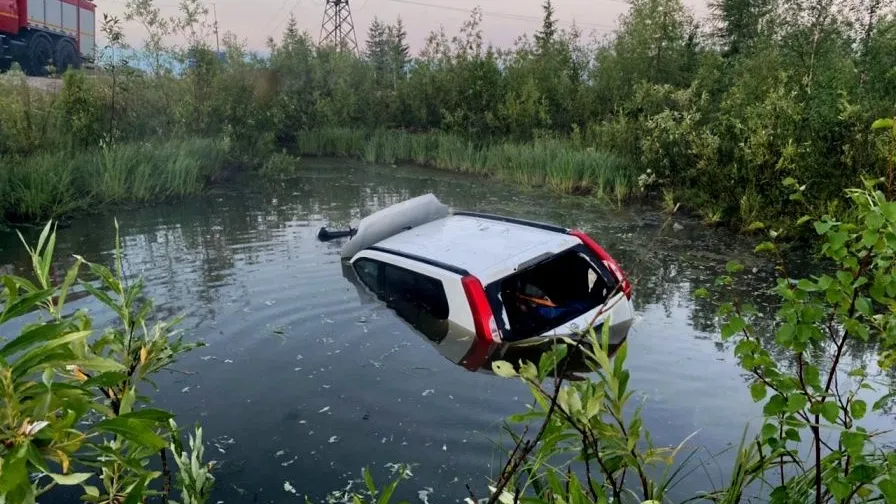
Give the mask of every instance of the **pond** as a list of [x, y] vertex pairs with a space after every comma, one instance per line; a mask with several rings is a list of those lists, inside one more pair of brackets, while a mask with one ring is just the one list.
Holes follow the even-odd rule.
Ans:
[[[699, 454], [706, 462], [676, 490], [684, 496], [720, 483], [730, 456], [721, 452], [740, 440], [746, 422], [759, 423], [761, 409], [751, 402], [744, 375], [717, 334], [713, 300], [695, 301], [691, 293], [724, 272], [726, 261], [737, 258], [753, 273], [736, 288], [770, 313], [772, 298], [762, 291], [772, 284], [773, 267], [750, 252], [753, 244], [726, 231], [710, 229], [695, 221], [677, 220], [678, 226], [663, 226], [666, 217], [648, 208], [609, 208], [579, 197], [568, 198], [460, 175], [407, 167], [373, 167], [341, 160], [307, 160], [301, 176], [282, 182], [243, 181], [219, 187], [199, 199], [79, 218], [58, 233], [57, 257], [65, 258], [77, 253], [93, 261], [111, 263], [115, 217], [120, 223], [128, 274], [144, 276], [160, 313], [168, 317], [183, 312], [188, 336], [208, 343], [179, 362], [178, 372], [159, 376], [159, 405], [174, 411], [182, 427], [201, 421], [207, 440], [207, 457], [218, 461], [213, 502], [298, 502], [302, 499], [283, 490], [285, 481], [316, 500], [358, 478], [362, 467], [369, 466], [378, 481], [386, 478], [388, 463], [415, 463], [413, 479], [400, 486], [400, 495], [414, 502], [458, 502], [468, 495], [466, 484], [482, 496], [486, 477], [496, 477], [503, 462], [501, 420], [523, 410], [530, 396], [519, 382], [467, 371], [443, 358], [433, 346], [385, 307], [362, 303], [354, 287], [343, 276], [339, 258], [340, 241], [322, 243], [315, 238], [320, 226], [343, 227], [385, 206], [431, 191], [455, 209], [497, 213], [582, 228], [598, 240], [635, 279], [636, 321], [628, 339], [631, 385], [645, 405], [644, 416], [656, 443], [675, 445], [696, 432], [689, 445], [706, 448]], [[12, 232], [0, 234], [0, 269], [22, 271], [27, 265], [22, 248]], [[79, 300], [72, 305], [100, 309], [93, 301]]]

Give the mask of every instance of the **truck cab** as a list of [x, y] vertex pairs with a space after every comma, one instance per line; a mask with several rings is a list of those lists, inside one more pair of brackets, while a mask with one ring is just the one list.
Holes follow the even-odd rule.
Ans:
[[95, 28], [95, 4], [86, 0], [0, 0], [0, 70], [7, 70], [13, 62], [19, 63], [28, 75], [46, 75], [48, 67], [54, 67], [58, 74], [70, 68], [80, 68], [85, 61], [90, 62], [95, 60], [96, 43]]

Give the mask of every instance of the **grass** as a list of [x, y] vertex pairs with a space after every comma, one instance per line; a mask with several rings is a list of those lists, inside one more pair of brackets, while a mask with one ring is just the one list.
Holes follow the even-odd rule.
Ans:
[[530, 144], [505, 142], [483, 146], [450, 134], [440, 133], [413, 134], [402, 131], [378, 131], [367, 133], [361, 131], [344, 129], [327, 129], [299, 133], [298, 149], [302, 155], [359, 157], [370, 163], [384, 164], [411, 163], [443, 169], [491, 176], [528, 186], [542, 186], [561, 194], [593, 195], [619, 203], [631, 197], [637, 189], [637, 173], [634, 165], [623, 158], [608, 152], [574, 146], [570, 142], [558, 140], [540, 140]]
[[104, 147], [97, 151], [90, 152], [39, 154], [24, 158], [8, 157], [0, 160], [0, 213], [8, 219], [18, 221], [36, 221], [111, 203], [156, 201], [200, 193], [225, 164], [225, 148], [217, 142], [202, 139], [159, 143], [122, 144]]

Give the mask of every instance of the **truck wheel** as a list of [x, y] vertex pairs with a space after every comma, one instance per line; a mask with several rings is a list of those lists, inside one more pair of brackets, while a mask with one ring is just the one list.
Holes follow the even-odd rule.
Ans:
[[30, 45], [29, 58], [27, 66], [30, 74], [38, 76], [45, 76], [47, 73], [47, 66], [50, 65], [53, 55], [53, 48], [49, 37], [41, 34], [37, 34], [31, 37]]
[[73, 44], [68, 39], [63, 39], [58, 42], [57, 47], [55, 61], [57, 74], [62, 74], [69, 69], [79, 69], [81, 66], [81, 61]]

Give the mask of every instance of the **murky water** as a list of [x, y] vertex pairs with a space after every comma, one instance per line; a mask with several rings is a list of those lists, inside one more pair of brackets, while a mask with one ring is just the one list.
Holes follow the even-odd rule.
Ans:
[[[707, 473], [719, 484], [728, 456], [713, 457], [740, 439], [745, 421], [759, 422], [760, 409], [751, 402], [742, 373], [714, 328], [712, 300], [694, 302], [692, 291], [713, 281], [729, 259], [739, 259], [755, 272], [739, 289], [762, 308], [773, 300], [759, 291], [769, 285], [773, 268], [750, 253], [750, 244], [733, 235], [682, 220], [683, 229], [661, 231], [663, 217], [644, 209], [607, 210], [582, 198], [564, 198], [472, 178], [413, 168], [368, 167], [353, 163], [310, 160], [303, 176], [283, 183], [242, 183], [220, 188], [201, 199], [81, 218], [59, 233], [58, 257], [77, 253], [93, 261], [110, 262], [114, 236], [113, 216], [120, 220], [129, 273], [143, 275], [163, 314], [186, 313], [186, 331], [209, 344], [178, 363], [182, 373], [160, 376], [160, 405], [176, 412], [180, 426], [201, 421], [208, 439], [208, 456], [219, 462], [214, 502], [291, 502], [299, 498], [284, 491], [285, 482], [316, 499], [358, 477], [362, 466], [370, 466], [379, 481], [387, 475], [386, 463], [416, 463], [413, 480], [402, 485], [401, 495], [415, 502], [423, 489], [432, 503], [461, 501], [467, 494], [466, 483], [481, 495], [486, 476], [496, 476], [502, 461], [500, 423], [508, 415], [523, 410], [529, 394], [518, 382], [466, 371], [441, 357], [435, 349], [386, 308], [361, 303], [354, 288], [343, 278], [338, 257], [340, 242], [320, 243], [315, 236], [320, 225], [343, 226], [389, 204], [430, 191], [455, 208], [505, 214], [583, 228], [597, 238], [638, 281], [635, 291], [637, 321], [630, 335], [631, 384], [645, 403], [644, 416], [657, 444], [676, 444], [697, 431], [690, 444], [705, 447], [706, 470], [698, 469], [678, 490], [683, 494], [708, 488]], [[27, 262], [13, 234], [0, 233], [0, 268], [22, 270]]]

